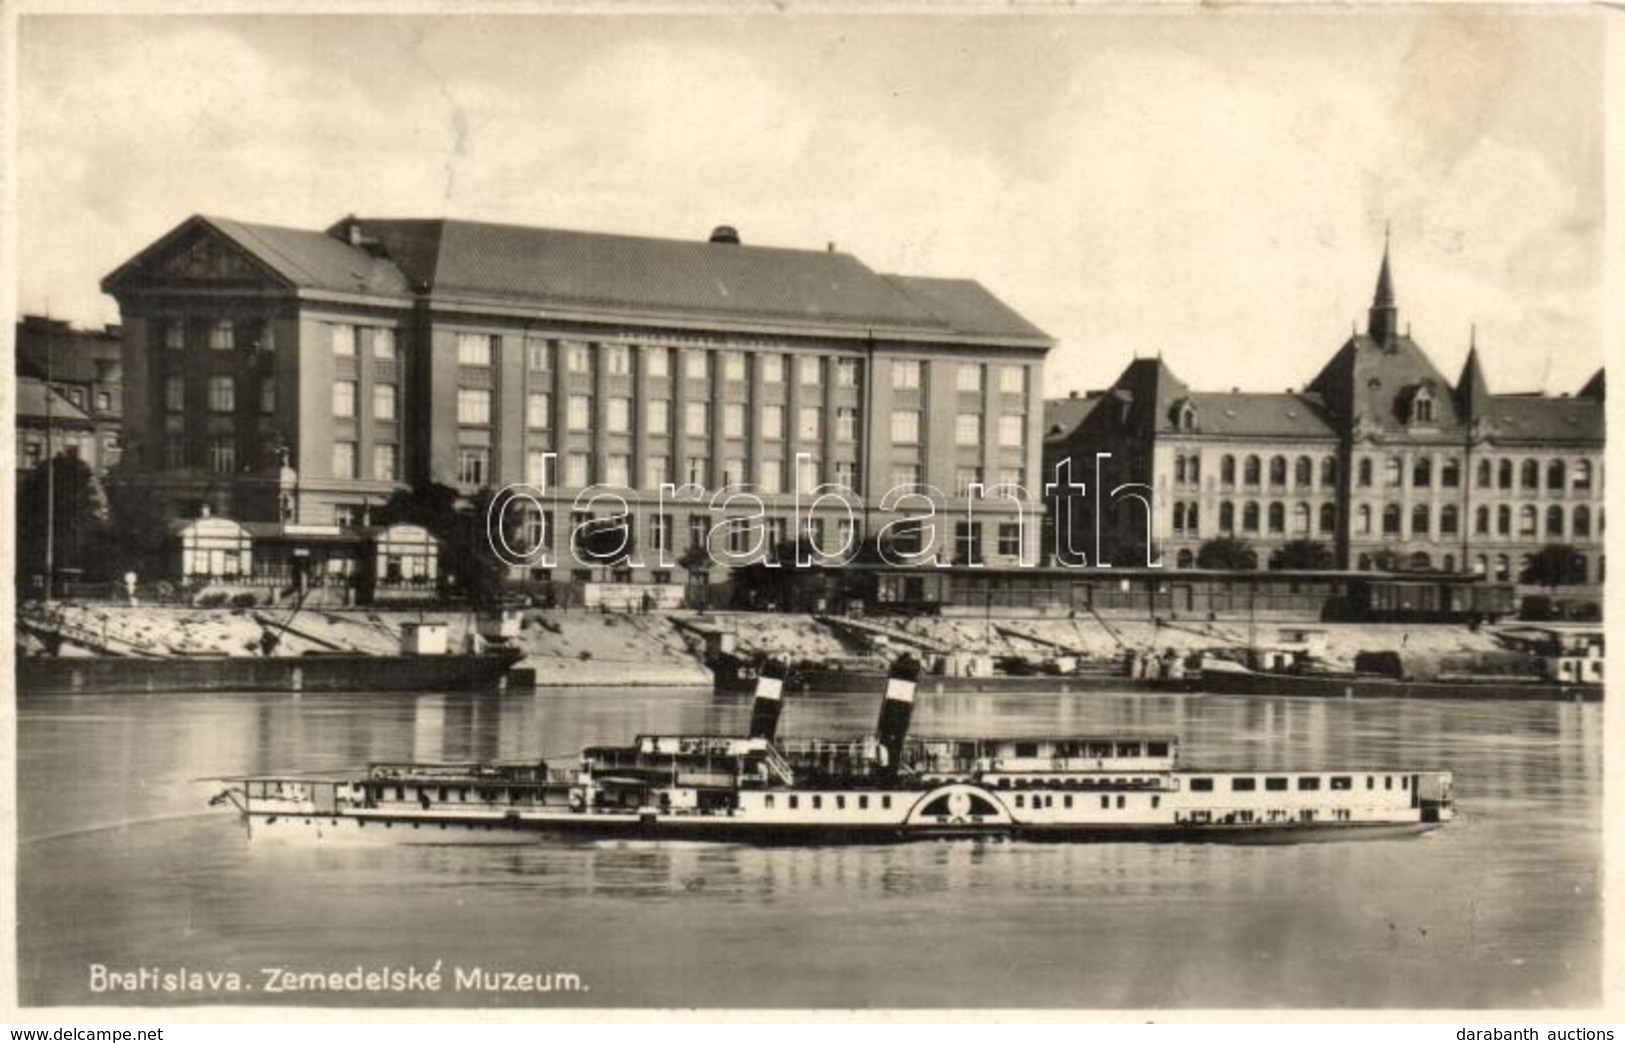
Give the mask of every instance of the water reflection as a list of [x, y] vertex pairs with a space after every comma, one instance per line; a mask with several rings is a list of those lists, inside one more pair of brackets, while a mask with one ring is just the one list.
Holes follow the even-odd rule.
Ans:
[[[1261, 769], [1446, 766], [1456, 771], [1461, 818], [1427, 838], [1271, 848], [964, 843], [788, 848], [550, 839], [519, 847], [373, 845], [317, 848], [248, 842], [228, 814], [204, 810], [211, 775], [348, 768], [374, 760], [567, 759], [582, 746], [654, 731], [730, 732], [744, 726], [746, 699], [691, 691], [585, 690], [497, 694], [22, 697], [20, 711], [19, 976], [25, 1003], [219, 1002], [221, 996], [89, 994], [86, 965], [320, 969], [389, 961], [571, 970], [591, 983], [590, 994], [535, 996], [254, 996], [253, 1002], [725, 1006], [1541, 1006], [1595, 1003], [1599, 992], [1602, 712], [1593, 706], [982, 693], [921, 698], [915, 730], [935, 734], [1136, 732], [1180, 735], [1189, 762]], [[866, 695], [791, 699], [781, 722], [786, 734], [859, 733], [873, 726], [877, 700]]]

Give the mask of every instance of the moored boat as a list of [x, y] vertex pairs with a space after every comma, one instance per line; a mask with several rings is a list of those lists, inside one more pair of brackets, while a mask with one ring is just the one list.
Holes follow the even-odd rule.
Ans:
[[570, 769], [543, 763], [379, 764], [354, 775], [233, 778], [215, 801], [234, 804], [254, 834], [338, 839], [361, 836], [444, 842], [478, 839], [523, 840], [545, 833], [748, 842], [884, 842], [928, 838], [995, 837], [1068, 841], [1141, 840], [1269, 842], [1427, 831], [1453, 817], [1450, 772], [1401, 768], [1275, 771], [1211, 770], [1181, 765], [1177, 737], [1130, 734], [1016, 738], [938, 738], [909, 736], [919, 663], [902, 659], [891, 668], [875, 732], [855, 737], [778, 738], [777, 726], [784, 682], [782, 666], [765, 667], [745, 735], [642, 735], [628, 745], [588, 747]]

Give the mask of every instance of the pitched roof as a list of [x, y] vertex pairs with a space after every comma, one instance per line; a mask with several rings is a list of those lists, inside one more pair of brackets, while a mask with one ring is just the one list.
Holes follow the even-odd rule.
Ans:
[[1470, 348], [1455, 390], [1455, 395], [1460, 415], [1465, 422], [1476, 419], [1490, 403], [1491, 396], [1474, 344]]
[[59, 393], [49, 389], [45, 381], [25, 376], [16, 379], [16, 415], [19, 420], [25, 419], [63, 423], [90, 424], [90, 417], [81, 409], [75, 406]]
[[1105, 398], [1105, 392], [1094, 390], [1079, 396], [1045, 400], [1043, 410], [1043, 429], [1045, 438], [1067, 436], [1079, 426]]
[[1296, 393], [1219, 392], [1193, 394], [1190, 399], [1197, 412], [1197, 423], [1200, 434], [1245, 437], [1275, 437], [1299, 439], [1336, 438], [1337, 432], [1322, 402], [1315, 396]]
[[1408, 420], [1407, 401], [1420, 386], [1427, 386], [1434, 394], [1435, 407], [1433, 427], [1446, 428], [1460, 424], [1451, 384], [1408, 335], [1395, 335], [1380, 342], [1365, 334], [1352, 336], [1308, 385], [1305, 390], [1319, 396], [1333, 415], [1348, 423], [1359, 417], [1380, 427], [1403, 427]]
[[1539, 395], [1503, 395], [1493, 397], [1484, 412], [1484, 418], [1491, 426], [1492, 437], [1499, 442], [1585, 443], [1601, 444], [1605, 438], [1605, 406], [1601, 400], [1590, 398], [1566, 397], [1553, 398]]
[[1605, 370], [1600, 368], [1586, 383], [1578, 393], [1577, 397], [1600, 400], [1605, 400]]
[[377, 241], [412, 283], [432, 295], [506, 299], [572, 310], [630, 312], [658, 318], [725, 318], [741, 322], [844, 327], [855, 332], [894, 332], [974, 339], [1013, 339], [1047, 347], [1048, 338], [973, 281], [880, 276], [850, 254], [582, 232], [446, 219], [361, 219], [356, 222], [363, 236]]

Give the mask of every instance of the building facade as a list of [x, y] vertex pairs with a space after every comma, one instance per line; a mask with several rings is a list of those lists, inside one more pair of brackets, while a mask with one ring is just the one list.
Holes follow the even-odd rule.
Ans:
[[[1052, 494], [1047, 548], [1060, 548], [1059, 558], [1145, 565], [1147, 547], [1169, 567], [1192, 567], [1204, 543], [1223, 536], [1247, 540], [1261, 568], [1283, 565], [1283, 550], [1296, 541], [1323, 544], [1337, 568], [1437, 570], [1515, 582], [1545, 544], [1573, 544], [1585, 583], [1601, 583], [1604, 572], [1604, 379], [1601, 371], [1575, 395], [1492, 395], [1473, 344], [1458, 380], [1449, 381], [1400, 326], [1389, 261], [1385, 250], [1366, 333], [1352, 335], [1301, 392], [1193, 392], [1159, 359], [1136, 359], [1110, 389], [1046, 404], [1045, 473], [1070, 462], [1074, 479], [1088, 482], [1089, 499]], [[1097, 504], [1101, 539], [1094, 542]]]
[[[543, 580], [666, 581], [688, 547], [704, 546], [719, 564], [742, 564], [801, 538], [829, 551], [898, 532], [894, 486], [928, 491], [937, 514], [919, 549], [959, 561], [1011, 562], [1038, 553], [1039, 480], [1042, 365], [1051, 340], [973, 281], [880, 275], [845, 253], [744, 246], [731, 228], [688, 242], [439, 220], [347, 219], [322, 232], [194, 216], [103, 280], [123, 314], [128, 472], [185, 517], [211, 512], [247, 523], [266, 545], [294, 555], [318, 543], [331, 571], [345, 570], [345, 540], [368, 529], [371, 513], [399, 488], [437, 482], [470, 496], [483, 489], [524, 486], [512, 549], [516, 573]], [[600, 569], [577, 560], [577, 528], [591, 518], [627, 517], [630, 557]], [[727, 498], [726, 489], [743, 484], [755, 499]]]
[[68, 451], [86, 463], [97, 478], [103, 477], [120, 461], [123, 401], [122, 374], [122, 336], [118, 326], [95, 330], [75, 328], [65, 321], [27, 314], [16, 326], [16, 368], [18, 380], [18, 443], [17, 466], [19, 474], [33, 469], [49, 456]]

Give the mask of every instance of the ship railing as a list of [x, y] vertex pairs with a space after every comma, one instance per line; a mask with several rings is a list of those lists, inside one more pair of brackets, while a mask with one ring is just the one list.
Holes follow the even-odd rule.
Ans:
[[785, 785], [793, 786], [795, 782], [794, 770], [791, 766], [774, 746], [769, 745], [764, 756], [764, 763], [770, 773]]

